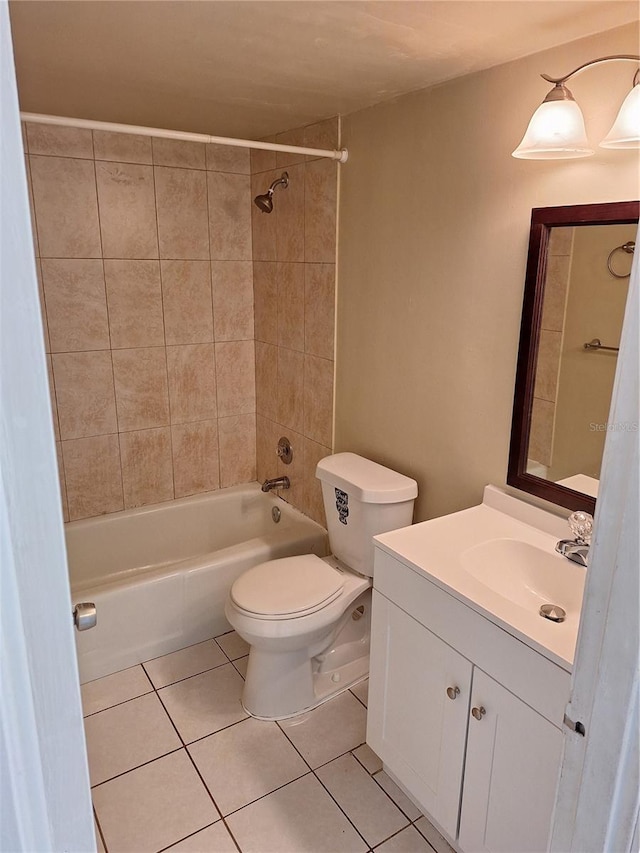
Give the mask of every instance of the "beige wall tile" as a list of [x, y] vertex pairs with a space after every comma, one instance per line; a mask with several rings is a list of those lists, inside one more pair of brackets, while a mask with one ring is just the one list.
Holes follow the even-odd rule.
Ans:
[[330, 359], [334, 358], [335, 293], [335, 264], [305, 264], [305, 297], [304, 320], [305, 352], [321, 357]]
[[222, 418], [218, 419], [220, 455], [220, 472], [221, 488], [241, 483], [250, 482], [256, 480], [256, 465], [255, 461], [256, 433], [255, 415], [249, 414]]
[[251, 189], [250, 196], [253, 261], [276, 261], [276, 216], [275, 212], [268, 214], [263, 212], [253, 203], [253, 199], [258, 195], [266, 193], [272, 182], [282, 173], [274, 171], [255, 175], [251, 179]]
[[[276, 152], [267, 150], [255, 149], [250, 149], [250, 160], [251, 174], [267, 171], [276, 167]], [[275, 142], [275, 136], [260, 138], [260, 142]]]
[[290, 489], [282, 489], [277, 492], [286, 502], [303, 512], [304, 490], [304, 437], [290, 429], [282, 428], [278, 437], [285, 436], [289, 439], [293, 453], [292, 463], [285, 464], [278, 458], [277, 476], [287, 476], [290, 481]]
[[[304, 128], [304, 147], [323, 149], [327, 150], [338, 149], [339, 145], [339, 118], [336, 116], [331, 118], [308, 126]], [[308, 155], [306, 159], [309, 160], [314, 159], [313, 155]]]
[[33, 154], [88, 159], [93, 159], [92, 132], [81, 128], [47, 125], [36, 123], [26, 123], [29, 152]]
[[551, 229], [548, 246], [548, 255], [571, 255], [572, 251], [574, 232], [573, 226], [556, 226]]
[[175, 496], [179, 497], [219, 489], [219, 466], [218, 427], [216, 419], [187, 424], [175, 425], [171, 428], [174, 476], [175, 484]]
[[94, 164], [87, 160], [30, 155], [30, 161], [35, 210], [37, 223], [39, 250], [41, 257], [68, 258], [96, 258], [101, 256], [101, 249]]
[[[299, 127], [277, 134], [276, 137], [276, 142], [280, 144], [304, 147], [304, 127]], [[276, 152], [276, 168], [283, 168], [302, 163], [305, 161], [305, 155], [292, 152], [279, 152]]]
[[140, 430], [169, 425], [169, 408], [165, 351], [162, 347], [115, 350], [112, 352], [119, 431]]
[[571, 261], [570, 257], [562, 255], [549, 256], [547, 260], [547, 269], [541, 321], [541, 328], [550, 330], [561, 331], [564, 326], [565, 304], [566, 306]]
[[552, 402], [556, 400], [562, 341], [562, 332], [541, 329], [534, 388], [534, 397], [541, 398]]
[[214, 316], [215, 341], [254, 339], [254, 331], [253, 264], [249, 261], [213, 261], [211, 267]]
[[36, 274], [38, 283], [39, 299], [44, 340], [45, 352], [50, 352], [51, 348], [48, 327], [48, 323], [42, 278], [41, 265], [41, 261], [36, 258]]
[[192, 260], [168, 260], [161, 262], [165, 333], [166, 343], [172, 345], [209, 342], [213, 341], [213, 327], [210, 261]]
[[116, 511], [123, 509], [123, 496], [118, 436], [114, 434], [84, 438], [62, 442], [62, 450], [70, 521]]
[[197, 345], [167, 347], [167, 363], [172, 424], [212, 419], [217, 416], [214, 344], [199, 344]]
[[217, 172], [208, 172], [209, 221], [211, 258], [219, 260], [252, 260], [250, 193], [250, 180], [249, 176], [228, 174]]
[[110, 352], [83, 352], [53, 354], [53, 366], [56, 395], [61, 436], [63, 440], [117, 432], [117, 427], [113, 377]]
[[21, 129], [22, 141], [24, 152], [28, 152], [28, 141], [27, 134], [26, 123], [21, 121]]
[[69, 521], [69, 510], [66, 485], [61, 441], [56, 441], [56, 452], [58, 473], [60, 488], [60, 493], [62, 509], [63, 519], [66, 523]]
[[193, 169], [205, 169], [205, 144], [196, 142], [153, 137], [152, 141], [153, 153], [153, 161], [155, 165]]
[[250, 174], [250, 150], [248, 149], [225, 145], [211, 144], [206, 144], [206, 170], [242, 174], [246, 175]]
[[255, 352], [253, 340], [216, 343], [215, 348], [218, 417], [252, 413], [256, 411], [255, 379]]
[[51, 350], [55, 352], [68, 352], [109, 349], [110, 345], [105, 286], [102, 261], [98, 259], [66, 259], [62, 260], [44, 259], [41, 264]]
[[160, 346], [164, 345], [164, 332], [159, 262], [154, 260], [104, 260], [104, 267], [108, 303], [111, 344], [114, 349]]
[[302, 353], [278, 347], [278, 414], [277, 421], [299, 433], [303, 432], [304, 419], [303, 415], [304, 387], [303, 381], [304, 375], [304, 357]]
[[123, 485], [125, 509], [174, 499], [171, 448], [171, 432], [169, 427], [122, 433], [119, 438], [122, 461]]
[[278, 347], [258, 341], [257, 340], [255, 344], [256, 358], [256, 412], [275, 422], [278, 416]]
[[305, 261], [305, 164], [288, 167], [289, 184], [286, 189], [279, 188], [274, 198], [274, 213], [269, 215], [276, 215], [276, 256], [278, 261]]
[[283, 427], [272, 421], [259, 415], [256, 418], [256, 454], [257, 480], [262, 483], [266, 479], [279, 476], [279, 461], [277, 455], [277, 446], [279, 439], [284, 433]]
[[555, 404], [549, 401], [534, 398], [532, 408], [531, 425], [527, 457], [550, 467], [552, 461], [552, 451]]
[[276, 344], [278, 339], [277, 332], [277, 265], [271, 262], [255, 261], [253, 267], [254, 307], [255, 339], [269, 343]]
[[33, 194], [33, 187], [32, 182], [30, 161], [29, 156], [25, 156], [25, 165], [27, 181], [29, 199], [30, 217], [34, 252], [37, 259], [40, 254], [37, 233], [37, 228], [35, 216], [35, 206]]
[[305, 260], [309, 262], [319, 262], [334, 263], [336, 256], [337, 173], [337, 162], [324, 159], [306, 163], [304, 205], [304, 242]]
[[144, 164], [152, 164], [152, 157], [151, 138], [146, 136], [105, 131], [93, 130], [93, 136], [95, 159], [100, 160]]
[[278, 306], [277, 315], [278, 337], [278, 345], [303, 352], [305, 340], [305, 265], [301, 263], [277, 263], [277, 296]]
[[304, 469], [303, 473], [304, 485], [303, 511], [322, 526], [326, 527], [326, 520], [321, 485], [316, 475], [316, 467], [319, 461], [332, 453], [330, 448], [319, 444], [305, 437], [304, 442]]
[[209, 242], [207, 212], [207, 191], [206, 176], [204, 172], [188, 169], [156, 167], [155, 172], [160, 257], [164, 259], [209, 259]]
[[153, 170], [151, 166], [100, 161], [95, 164], [97, 180], [103, 252], [104, 258], [131, 259], [152, 259], [158, 257]]
[[48, 354], [46, 357], [47, 364], [48, 382], [53, 426], [54, 430], [54, 434], [56, 442], [60, 442], [60, 436], [58, 416], [56, 396], [55, 395], [55, 387], [53, 374], [52, 357]]
[[306, 354], [304, 361], [304, 432], [305, 436], [325, 446], [330, 446], [332, 442], [333, 387], [334, 362]]

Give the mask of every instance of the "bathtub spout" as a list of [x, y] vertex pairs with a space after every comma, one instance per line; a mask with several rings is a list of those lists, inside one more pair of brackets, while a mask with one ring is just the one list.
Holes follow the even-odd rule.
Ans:
[[262, 491], [266, 493], [273, 489], [290, 489], [290, 479], [286, 476], [274, 478], [265, 480], [261, 487]]

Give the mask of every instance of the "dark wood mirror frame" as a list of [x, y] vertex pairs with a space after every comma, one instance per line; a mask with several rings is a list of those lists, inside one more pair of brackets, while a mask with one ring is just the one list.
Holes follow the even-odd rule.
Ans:
[[550, 231], [553, 226], [568, 226], [637, 223], [639, 219], [640, 201], [621, 202], [532, 209], [532, 215], [516, 376], [510, 450], [508, 464], [507, 485], [573, 510], [583, 510], [594, 514], [595, 498], [531, 474], [527, 473], [527, 453], [529, 442], [535, 373], [538, 353]]

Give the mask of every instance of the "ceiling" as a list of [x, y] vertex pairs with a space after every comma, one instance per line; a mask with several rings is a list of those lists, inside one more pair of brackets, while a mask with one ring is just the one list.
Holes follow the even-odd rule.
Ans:
[[121, 0], [14, 0], [10, 6], [21, 110], [256, 139], [340, 113], [345, 114], [406, 93], [638, 20], [638, 4], [633, 0], [434, 0], [369, 2], [362, 0]]

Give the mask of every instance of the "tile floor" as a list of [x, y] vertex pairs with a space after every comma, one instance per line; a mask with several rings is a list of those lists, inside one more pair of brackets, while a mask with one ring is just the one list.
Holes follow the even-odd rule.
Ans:
[[224, 635], [83, 685], [82, 692], [98, 848], [107, 853], [158, 853], [164, 851], [187, 853], [361, 853], [452, 853], [451, 848], [383, 770], [380, 760], [365, 743], [367, 681], [300, 717], [279, 723], [257, 721], [244, 713], [240, 701], [249, 648], [234, 631]]

